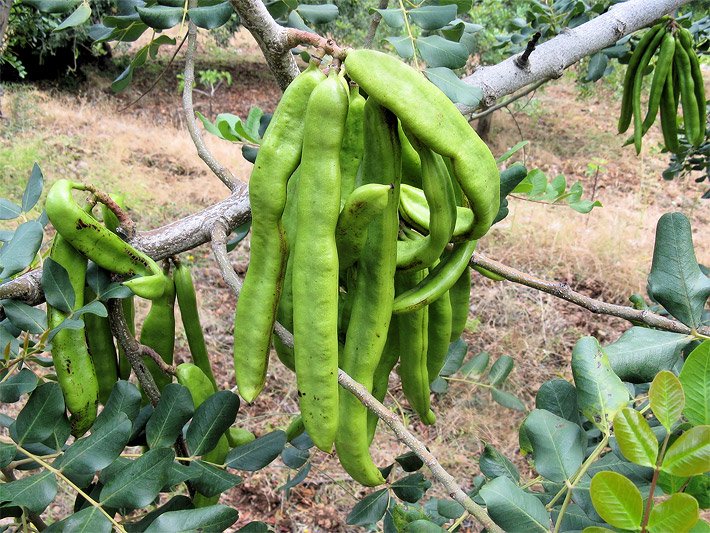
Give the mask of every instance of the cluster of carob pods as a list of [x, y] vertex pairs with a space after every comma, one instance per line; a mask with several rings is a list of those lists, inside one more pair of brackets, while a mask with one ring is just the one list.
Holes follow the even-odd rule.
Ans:
[[[175, 372], [178, 382], [190, 391], [195, 408], [217, 391], [199, 318], [195, 291], [189, 267], [175, 259], [171, 274], [168, 262], [163, 269], [149, 257], [131, 246], [115, 233], [120, 222], [110, 207], [121, 213], [122, 199], [118, 196], [113, 199], [89, 186], [61, 179], [50, 188], [45, 206], [47, 214], [57, 232], [48, 257], [65, 270], [73, 292], [73, 300], [69, 299], [59, 309], [47, 301], [48, 328], [57, 328], [73, 313], [98, 297], [104, 299], [110, 297], [110, 273], [132, 278], [124, 282], [137, 296], [151, 300], [151, 307], [143, 321], [140, 333], [140, 343], [153, 349], [167, 364], [172, 364], [175, 338], [175, 304], [177, 299], [193, 362], [178, 365]], [[83, 313], [84, 327], [60, 327], [51, 339], [51, 352], [58, 382], [63, 392], [66, 408], [71, 413], [71, 433], [80, 437], [94, 424], [99, 403], [106, 403], [116, 382], [130, 377], [131, 365], [121, 349], [117, 351], [108, 318], [94, 314]], [[201, 457], [207, 461], [222, 465], [231, 446], [245, 443], [254, 438], [252, 434], [238, 428], [230, 428], [213, 450]], [[143, 362], [160, 390], [171, 382], [171, 376], [162, 371], [151, 357], [145, 356]], [[72, 193], [76, 190], [94, 193], [94, 199], [105, 203], [101, 207], [103, 223], [93, 216], [94, 201], [79, 206]], [[134, 333], [134, 309], [132, 296], [121, 301], [129, 332]], [[215, 504], [217, 497], [197, 493], [193, 502], [199, 506]], [[45, 271], [51, 270], [45, 262]]]
[[[368, 453], [378, 420], [349, 392], [338, 388], [338, 367], [350, 375], [381, 401], [387, 392], [389, 375], [399, 360], [398, 372], [408, 403], [426, 425], [436, 421], [430, 406], [430, 383], [441, 371], [450, 343], [462, 334], [469, 311], [470, 280], [469, 261], [478, 240], [489, 230], [500, 208], [500, 178], [494, 157], [449, 99], [419, 72], [390, 56], [370, 50], [351, 50], [342, 64], [332, 63], [327, 77], [314, 62], [288, 86], [264, 135], [249, 183], [252, 218], [250, 263], [237, 305], [234, 335], [235, 372], [240, 396], [251, 403], [264, 388], [275, 320], [293, 332], [293, 346], [273, 336], [278, 358], [296, 374], [302, 424], [317, 447], [330, 453], [334, 443], [343, 468], [359, 483], [372, 486], [385, 482]], [[194, 362], [177, 366], [177, 381], [189, 388], [196, 407], [217, 389], [204, 343], [189, 268], [175, 260], [172, 274], [117, 235], [119, 204], [88, 186], [61, 179], [49, 191], [45, 210], [57, 233], [49, 257], [66, 270], [75, 295], [70, 310], [48, 306], [48, 324], [52, 329], [94, 297], [86, 294], [87, 270], [119, 274], [135, 295], [151, 300], [151, 308], [142, 325], [140, 340], [170, 365], [173, 359], [176, 295]], [[107, 319], [85, 314], [85, 329], [62, 328], [52, 338], [52, 355], [75, 435], [85, 434], [95, 420], [99, 400], [105, 402], [115, 382], [131, 373], [124, 354], [117, 353]], [[237, 431], [227, 434], [206, 459], [221, 465], [230, 446], [248, 438]], [[103, 223], [93, 216], [94, 202], [82, 206], [74, 199], [74, 190], [90, 192], [102, 203]], [[160, 390], [172, 380], [149, 356], [143, 360]], [[132, 327], [132, 299], [125, 298], [123, 311]]]
[[[706, 130], [706, 103], [704, 82], [698, 58], [693, 47], [693, 37], [687, 29], [680, 26], [674, 21], [665, 18], [643, 35], [630, 59], [625, 76], [621, 112], [618, 124], [619, 133], [625, 133], [633, 120], [634, 132], [626, 144], [634, 143], [637, 154], [641, 151], [642, 139], [654, 122], [660, 109], [661, 127], [666, 148], [671, 152], [678, 153], [680, 149], [678, 138], [677, 107], [682, 103], [684, 125], [687, 139], [692, 146], [698, 146], [704, 141]], [[644, 77], [652, 59], [658, 53], [649, 93], [647, 113], [642, 120], [641, 96]]]
[[[419, 72], [394, 57], [371, 50], [349, 50], [342, 64], [332, 63], [327, 77], [314, 61], [286, 90], [264, 135], [249, 182], [252, 215], [250, 263], [236, 308], [234, 336], [234, 365], [239, 394], [252, 403], [265, 386], [271, 338], [281, 361], [295, 373], [302, 421], [315, 446], [329, 453], [334, 445], [342, 466], [356, 481], [371, 487], [385, 482], [368, 451], [378, 421], [354, 395], [338, 386], [339, 367], [382, 401], [387, 391], [389, 374], [397, 364], [403, 390], [410, 406], [426, 425], [436, 420], [430, 406], [430, 384], [442, 368], [450, 342], [462, 335], [469, 309], [470, 279], [469, 262], [477, 240], [488, 231], [500, 208], [500, 177], [493, 155], [449, 99]], [[293, 347], [272, 334], [276, 320], [293, 333]]]

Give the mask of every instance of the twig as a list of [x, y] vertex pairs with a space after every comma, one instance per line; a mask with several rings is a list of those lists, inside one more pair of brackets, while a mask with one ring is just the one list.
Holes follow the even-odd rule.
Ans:
[[171, 365], [165, 362], [159, 354], [154, 350], [148, 346], [139, 343], [140, 349], [140, 353], [142, 356], [146, 356], [153, 360], [162, 372], [171, 376], [173, 376], [177, 373], [174, 365]]
[[226, 283], [237, 297], [241, 289], [242, 283], [234, 270], [228, 256], [226, 246], [227, 229], [226, 224], [223, 219], [217, 219], [214, 224], [211, 234], [211, 245], [213, 253], [221, 274]]
[[116, 201], [111, 198], [109, 194], [96, 188], [92, 185], [86, 185], [86, 190], [90, 191], [99, 202], [103, 204], [115, 215], [118, 220], [122, 235], [127, 239], [132, 239], [135, 235], [136, 231], [135, 224], [126, 211], [121, 208]]
[[392, 412], [375, 398], [360, 384], [343, 371], [339, 369], [338, 376], [338, 381], [341, 386], [357, 397], [360, 402], [387, 424], [393, 431], [399, 440], [407, 445], [424, 463], [430, 470], [435, 478], [444, 485], [450, 497], [460, 504], [490, 532], [504, 533], [502, 529], [494, 523], [483, 507], [475, 503], [461, 488], [454, 479], [441, 465], [433, 455], [429, 452], [424, 444], [414, 437]]
[[[187, 47], [184, 70], [183, 107], [188, 130], [199, 156], [207, 165], [210, 169], [231, 191], [235, 191], [237, 187], [235, 178], [232, 173], [221, 164], [217, 160], [205, 144], [201, 133], [198, 127], [193, 106], [194, 61], [197, 39], [197, 26], [190, 20], [188, 24]], [[190, 0], [190, 7], [196, 7], [197, 3], [195, 0]]]
[[124, 351], [129, 362], [138, 379], [141, 386], [154, 407], [160, 399], [160, 393], [151, 374], [146, 367], [143, 361], [144, 347], [133, 337], [128, 328], [123, 312], [123, 308], [120, 299], [110, 299], [108, 302], [109, 321], [112, 333]]
[[[242, 282], [237, 275], [232, 266], [227, 254], [226, 245], [227, 227], [224, 220], [218, 219], [213, 226], [211, 236], [211, 244], [213, 253], [223, 278], [238, 299], [242, 285]], [[293, 335], [282, 325], [278, 322], [274, 323], [274, 332], [285, 346], [293, 348]]]
[[515, 101], [533, 92], [541, 86], [549, 81], [549, 79], [543, 79], [532, 85], [516, 95], [514, 95], [500, 103], [494, 105], [479, 113], [474, 113], [469, 116], [468, 119], [470, 121], [482, 118], [490, 114], [499, 109], [506, 107]]
[[[365, 38], [363, 42], [363, 48], [370, 48], [374, 39], [377, 29], [382, 19], [382, 15], [377, 10], [373, 15], [372, 20]], [[378, 7], [378, 9], [386, 9], [388, 6], [390, 0], [380, 0]]]
[[[614, 316], [633, 322], [639, 322], [652, 327], [682, 334], [691, 335], [695, 334], [690, 328], [675, 320], [668, 319], [649, 310], [638, 310], [631, 307], [608, 303], [589, 297], [575, 291], [566, 283], [546, 281], [493, 260], [475, 251], [470, 262], [470, 266], [480, 266], [513, 282], [527, 286], [552, 295], [575, 304], [597, 314], [602, 314]], [[710, 334], [710, 327], [698, 328], [697, 333], [704, 335]]]
[[153, 90], [166, 73], [174, 61], [177, 55], [186, 41], [187, 39], [187, 33], [181, 41], [175, 50], [165, 67], [146, 90], [135, 99], [118, 110], [120, 112], [124, 111], [131, 107], [137, 103], [148, 94]]
[[287, 29], [287, 43], [290, 49], [300, 44], [308, 44], [322, 49], [325, 53], [338, 60], [344, 60], [346, 54], [346, 50], [337, 45], [333, 39], [325, 38], [317, 34], [306, 31], [293, 28]]
[[525, 51], [519, 56], [515, 58], [514, 62], [516, 66], [520, 69], [526, 69], [529, 63], [529, 57], [535, 49], [538, 42], [541, 36], [541, 32], [536, 32], [531, 39], [527, 44]]

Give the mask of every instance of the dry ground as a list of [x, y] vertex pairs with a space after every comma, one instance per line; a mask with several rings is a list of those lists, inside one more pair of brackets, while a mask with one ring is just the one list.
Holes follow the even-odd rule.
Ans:
[[[653, 131], [645, 140], [643, 153], [638, 159], [614, 132], [619, 100], [611, 87], [602, 86], [582, 100], [572, 79], [564, 78], [541, 91], [513, 117], [504, 110], [495, 114], [490, 145], [496, 156], [523, 138], [532, 141], [524, 157], [529, 168], [541, 167], [550, 177], [562, 172], [570, 182], [582, 180], [587, 198], [593, 193], [605, 206], [583, 216], [567, 208], [511, 199], [511, 214], [479, 244], [484, 253], [527, 272], [568, 283], [585, 294], [622, 304], [633, 292], [645, 293], [645, 279], [650, 267], [655, 223], [663, 212], [681, 210], [692, 220], [699, 261], [710, 263], [710, 211], [698, 200], [703, 190], [689, 178], [666, 183], [659, 177], [667, 158], [658, 151], [659, 134]], [[175, 79], [181, 60], [164, 75], [156, 90], [128, 109], [121, 109], [148, 87], [160, 69], [144, 70], [128, 94], [115, 97], [108, 89], [111, 73], [92, 72], [77, 94], [50, 88], [10, 87], [1, 102], [6, 118], [0, 125], [0, 196], [18, 197], [34, 160], [39, 161], [49, 183], [62, 177], [95, 183], [106, 190], [123, 190], [141, 228], [155, 227], [206, 206], [227, 194], [198, 158], [181, 120]], [[495, 283], [475, 274], [469, 328], [465, 336], [472, 354], [485, 350], [493, 356], [511, 355], [517, 363], [508, 387], [531, 408], [540, 383], [555, 376], [568, 376], [571, 347], [580, 336], [593, 335], [608, 344], [628, 326], [623, 321], [597, 316], [551, 297], [510, 283]], [[286, 498], [276, 488], [285, 482], [289, 471], [278, 462], [259, 473], [246, 475], [244, 482], [221, 499], [241, 510], [240, 524], [260, 518], [284, 531], [345, 531], [344, 516], [365, 492], [341, 470], [335, 458], [317, 452], [309, 479]], [[526, 461], [517, 454], [517, 427], [523, 414], [495, 405], [486, 392], [466, 383], [452, 383], [449, 392], [432, 403], [441, 423], [427, 429], [403, 412], [411, 428], [465, 488], [478, 471], [477, 458], [484, 442], [491, 442], [523, 468]], [[214, 113], [231, 112], [244, 116], [252, 104], [271, 111], [278, 100], [278, 91], [247, 38], [240, 34], [228, 50], [205, 49], [202, 57], [217, 57], [218, 68], [231, 70], [234, 85], [220, 92], [212, 103]], [[204, 328], [222, 387], [232, 387], [231, 341], [234, 300], [221, 278], [206, 246], [192, 252]], [[254, 405], [241, 408], [238, 423], [259, 435], [286, 424], [297, 409], [294, 378], [273, 358], [267, 389]], [[237, 146], [206, 137], [217, 158], [245, 181], [250, 171]], [[376, 461], [383, 466], [406, 449], [383, 429], [372, 446]], [[246, 272], [249, 244], [245, 241], [231, 256], [239, 274]], [[180, 362], [189, 356], [181, 331], [175, 358]], [[585, 172], [590, 161], [602, 166], [596, 180]], [[393, 377], [391, 405], [402, 397], [397, 379]], [[442, 496], [441, 488], [434, 484], [429, 494]], [[209, 106], [204, 98], [197, 100], [204, 113]]]

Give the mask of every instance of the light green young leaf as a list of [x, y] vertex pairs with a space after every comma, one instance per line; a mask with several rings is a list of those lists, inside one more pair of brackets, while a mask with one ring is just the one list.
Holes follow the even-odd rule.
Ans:
[[684, 390], [686, 402], [683, 413], [692, 425], [710, 425], [710, 340], [706, 340], [694, 349], [687, 358], [680, 373], [679, 378]]
[[666, 500], [661, 503], [654, 506], [650, 513], [648, 523], [648, 529], [649, 533], [657, 533], [689, 531], [698, 520], [699, 516], [698, 503], [692, 496], [681, 493], [677, 493], [672, 495]]
[[438, 67], [434, 68], [429, 68], [424, 71], [427, 78], [443, 92], [455, 103], [459, 103], [476, 108], [478, 106], [483, 94], [480, 88], [469, 85], [464, 82], [452, 71], [448, 68], [444, 67]]
[[622, 454], [630, 461], [636, 464], [643, 466], [653, 467], [656, 463], [658, 452], [658, 442], [648, 423], [639, 412], [631, 408], [624, 408], [614, 417], [614, 434]]
[[676, 476], [692, 476], [702, 474], [710, 470], [710, 426], [706, 425], [702, 426], [697, 426], [684, 433], [669, 447], [666, 453], [661, 466], [662, 470]]
[[423, 60], [427, 63], [428, 67], [445, 67], [453, 69], [463, 67], [468, 59], [469, 55], [468, 50], [464, 44], [449, 41], [438, 35], [429, 35], [431, 36], [417, 38], [416, 43], [417, 48]]
[[577, 391], [578, 404], [582, 413], [597, 427], [603, 432], [608, 431], [609, 426], [617, 412], [627, 405], [629, 401], [629, 391], [612, 369], [607, 355], [594, 337], [584, 337], [575, 344], [572, 354], [572, 372]]
[[643, 512], [643, 500], [641, 494], [635, 485], [621, 474], [608, 471], [603, 471], [596, 474], [592, 479], [590, 493], [594, 508], [604, 521], [613, 526], [618, 528], [636, 531], [640, 530], [640, 525]]
[[457, 6], [449, 4], [447, 5], [425, 5], [421, 7], [410, 10], [408, 14], [413, 23], [425, 30], [436, 30], [448, 25], [456, 16]]
[[669, 432], [672, 427], [681, 417], [685, 403], [685, 397], [681, 383], [677, 377], [671, 372], [664, 370], [657, 374], [653, 381], [649, 390], [649, 399], [651, 409], [655, 416]]

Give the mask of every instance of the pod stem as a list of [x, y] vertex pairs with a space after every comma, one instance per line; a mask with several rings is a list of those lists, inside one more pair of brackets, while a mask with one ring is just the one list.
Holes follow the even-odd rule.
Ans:
[[347, 50], [339, 46], [334, 39], [325, 38], [319, 35], [306, 31], [293, 28], [288, 28], [287, 33], [287, 40], [286, 47], [293, 48], [300, 44], [306, 44], [314, 46], [321, 49], [336, 60], [340, 61], [344, 60], [347, 54]]

